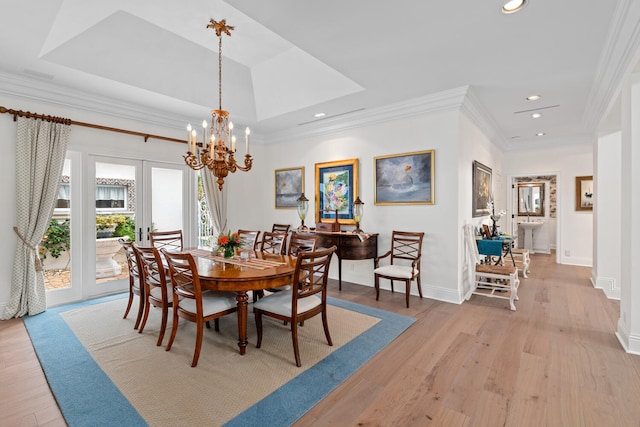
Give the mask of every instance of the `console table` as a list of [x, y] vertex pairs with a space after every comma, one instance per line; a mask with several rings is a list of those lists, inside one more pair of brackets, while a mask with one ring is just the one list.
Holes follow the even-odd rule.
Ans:
[[375, 259], [378, 255], [377, 242], [378, 233], [369, 233], [357, 234], [350, 232], [335, 232], [317, 231], [309, 230], [311, 231], [299, 233], [317, 236], [317, 247], [330, 247], [335, 245], [337, 248], [336, 254], [339, 262], [339, 290], [341, 290], [342, 259], [351, 260]]

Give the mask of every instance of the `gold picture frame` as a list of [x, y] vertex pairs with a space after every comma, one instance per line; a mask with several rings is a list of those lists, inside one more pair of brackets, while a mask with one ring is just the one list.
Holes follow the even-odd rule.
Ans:
[[375, 188], [374, 204], [379, 205], [412, 204], [434, 204], [435, 183], [434, 179], [435, 175], [435, 149], [374, 157]]
[[577, 176], [575, 185], [576, 197], [576, 211], [593, 211], [593, 199], [594, 193], [593, 176]]
[[275, 209], [297, 209], [297, 200], [304, 191], [304, 166], [300, 167], [296, 167], [280, 169], [276, 169], [274, 173], [275, 191]]
[[315, 203], [316, 211], [315, 213], [316, 223], [323, 222], [336, 222], [336, 209], [338, 213], [337, 221], [342, 224], [355, 224], [353, 209], [353, 203], [358, 194], [358, 158], [345, 160], [319, 163], [315, 163]]

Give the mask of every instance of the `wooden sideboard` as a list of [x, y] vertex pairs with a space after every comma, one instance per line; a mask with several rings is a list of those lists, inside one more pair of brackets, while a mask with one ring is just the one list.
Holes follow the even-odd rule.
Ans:
[[378, 255], [377, 241], [378, 233], [365, 233], [360, 235], [350, 232], [336, 232], [314, 231], [299, 234], [306, 234], [315, 236], [318, 240], [317, 247], [330, 247], [334, 244], [337, 248], [336, 254], [339, 262], [339, 289], [341, 290], [342, 259], [351, 260], [375, 259]]

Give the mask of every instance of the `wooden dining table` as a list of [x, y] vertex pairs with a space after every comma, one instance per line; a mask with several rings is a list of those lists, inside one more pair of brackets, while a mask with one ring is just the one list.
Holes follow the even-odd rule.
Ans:
[[198, 249], [191, 249], [187, 251], [192, 254], [197, 265], [198, 274], [203, 290], [228, 291], [236, 293], [238, 328], [238, 345], [241, 355], [245, 355], [247, 344], [248, 292], [253, 292], [281, 286], [292, 283], [296, 264], [298, 258], [285, 255], [277, 255], [255, 251], [248, 251], [249, 258], [243, 260], [238, 256], [227, 260], [221, 256], [212, 254], [210, 250]]

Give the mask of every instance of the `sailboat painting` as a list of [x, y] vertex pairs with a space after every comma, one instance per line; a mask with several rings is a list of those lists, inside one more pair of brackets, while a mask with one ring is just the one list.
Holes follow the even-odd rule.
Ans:
[[375, 205], [399, 204], [434, 204], [434, 150], [433, 150], [374, 157], [375, 180]]

